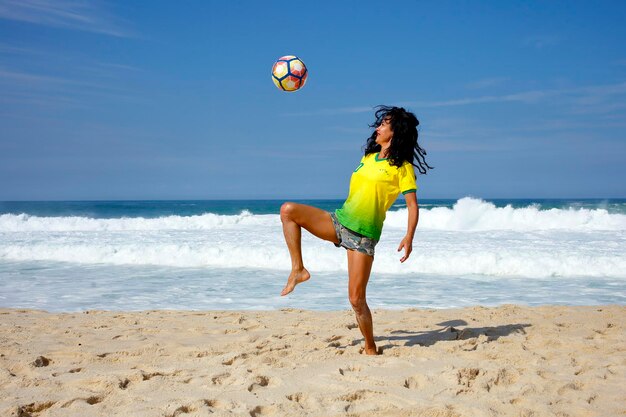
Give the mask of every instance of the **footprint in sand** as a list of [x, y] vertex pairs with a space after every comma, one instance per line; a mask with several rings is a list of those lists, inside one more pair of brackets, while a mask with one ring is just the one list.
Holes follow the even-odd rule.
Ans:
[[244, 359], [248, 358], [249, 355], [246, 353], [241, 353], [223, 361], [222, 364], [223, 365], [228, 366], [232, 365], [235, 361], [240, 359]]
[[337, 400], [352, 403], [379, 397], [383, 393], [379, 391], [375, 391], [366, 389], [362, 389], [337, 397]]
[[565, 385], [558, 389], [557, 392], [558, 395], [562, 395], [568, 392], [569, 391], [580, 391], [583, 387], [585, 385], [579, 382], [573, 382]]
[[206, 399], [202, 401], [212, 412], [215, 410], [224, 410], [233, 411], [242, 407], [241, 403], [230, 401], [226, 401], [214, 399]]
[[338, 335], [334, 335], [324, 340], [327, 344], [328, 343], [327, 347], [334, 347], [336, 348], [341, 346], [343, 344], [339, 341], [344, 338], [343, 337], [343, 336]]
[[242, 410], [242, 404], [231, 401], [225, 401], [213, 399], [205, 399], [203, 400], [199, 400], [187, 405], [180, 406], [170, 414], [166, 414], [166, 417], [177, 417], [186, 414], [190, 414], [197, 415], [204, 407], [208, 408], [210, 413], [212, 414], [216, 411], [223, 410], [227, 410], [231, 412], [235, 410]]
[[[82, 371], [82, 368], [73, 368], [68, 371], [68, 373], [77, 373]], [[54, 372], [56, 373], [52, 373], [53, 378], [54, 377], [57, 377], [63, 374], [64, 373], [58, 372]]]
[[517, 370], [513, 369], [502, 368], [498, 370], [498, 373], [492, 383], [497, 386], [509, 386], [515, 383], [519, 378], [520, 374]]
[[268, 386], [270, 382], [274, 382], [274, 381], [267, 377], [263, 376], [257, 376], [252, 384], [248, 386], [247, 390], [250, 392], [256, 391], [260, 388]]
[[298, 393], [291, 394], [286, 396], [287, 399], [296, 403], [301, 404], [305, 403], [309, 398], [309, 396], [308, 395], [301, 392], [296, 392]]
[[[477, 382], [481, 388], [489, 392], [495, 387], [507, 387], [514, 384], [518, 381], [520, 375], [519, 371], [513, 368], [501, 368], [495, 373], [495, 377], [493, 371], [478, 371], [481, 379]], [[460, 391], [465, 392], [469, 391], [469, 385], [475, 386], [474, 381], [477, 377], [472, 378], [473, 373], [470, 373], [467, 377], [468, 389]]]
[[412, 389], [417, 390], [415, 389], [420, 389], [428, 385], [430, 381], [426, 376], [420, 374], [416, 374], [416, 375], [410, 377], [405, 380], [404, 385], [405, 388]]
[[267, 356], [262, 358], [261, 362], [266, 365], [269, 365], [278, 368], [282, 368], [289, 365], [285, 364], [278, 359], [270, 356]]
[[278, 411], [277, 407], [273, 406], [259, 406], [261, 405], [254, 407], [253, 409], [249, 411], [251, 417], [254, 417], [276, 415], [277, 411]]
[[477, 368], [463, 368], [457, 371], [457, 381], [458, 385], [464, 386], [468, 388], [470, 387], [481, 372], [481, 370]]
[[197, 358], [201, 358], [215, 356], [221, 354], [221, 352], [217, 351], [208, 350], [205, 350], [201, 351], [191, 352], [190, 355], [194, 356]]
[[158, 372], [147, 373], [142, 371], [142, 380], [145, 381], [149, 380], [155, 377], [165, 376], [165, 374]]
[[[357, 365], [349, 365], [338, 369], [339, 374], [342, 376], [337, 378], [345, 382], [349, 382], [362, 383], [367, 378], [361, 374], [361, 367]], [[368, 380], [369, 383], [373, 384], [376, 382], [373, 380]]]
[[91, 397], [83, 398], [75, 398], [68, 401], [61, 405], [61, 408], [67, 408], [71, 407], [74, 403], [79, 402], [84, 402], [90, 405], [94, 405], [99, 403], [103, 401], [105, 397], [103, 396], [89, 396]]
[[230, 374], [228, 373], [221, 373], [223, 374], [219, 374], [211, 378], [211, 381], [213, 385], [223, 385], [225, 380], [230, 377]]
[[179, 407], [171, 414], [166, 414], [166, 417], [175, 417], [179, 416], [183, 414], [188, 414], [193, 412], [196, 411], [196, 408], [192, 406], [188, 406], [184, 405]]
[[347, 367], [343, 368], [339, 368], [339, 370], [338, 370], [341, 375], [344, 376], [348, 375], [352, 373], [359, 372], [361, 369], [361, 367], [356, 365], [348, 365]]
[[371, 410], [372, 404], [377, 404], [377, 406], [385, 408], [388, 413], [383, 415], [387, 416], [393, 416], [401, 414], [393, 411], [397, 411], [398, 404], [404, 402], [400, 397], [393, 396], [393, 400], [384, 392], [366, 389], [362, 389], [337, 397], [335, 401], [343, 402], [342, 406], [347, 415], [353, 416], [370, 415], [366, 412]]
[[264, 341], [259, 342], [255, 347], [260, 350], [260, 349], [264, 349], [266, 347], [270, 344], [270, 341], [266, 340], [262, 340]]
[[46, 410], [52, 407], [56, 403], [51, 401], [47, 401], [49, 402], [31, 403], [27, 405], [18, 406], [17, 411], [17, 417], [28, 417]]
[[588, 365], [582, 365], [578, 370], [573, 373], [577, 376], [583, 374], [593, 369], [594, 368]]
[[226, 408], [227, 405], [223, 402], [219, 400], [211, 399], [212, 400], [207, 399], [205, 401], [204, 399], [205, 406], [206, 405], [211, 408], [219, 408], [223, 409]]

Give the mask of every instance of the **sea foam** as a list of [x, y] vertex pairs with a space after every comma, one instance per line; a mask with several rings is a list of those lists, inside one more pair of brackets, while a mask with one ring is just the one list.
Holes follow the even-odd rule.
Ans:
[[[456, 276], [479, 275], [495, 277], [601, 277], [626, 278], [626, 215], [608, 212], [604, 209], [581, 208], [540, 210], [536, 205], [521, 208], [499, 207], [479, 199], [462, 198], [452, 208], [438, 207], [420, 209], [419, 226], [413, 242], [413, 252], [407, 262], [400, 264], [397, 248], [407, 229], [407, 209], [390, 211], [377, 249], [373, 272], [398, 275], [423, 274]], [[22, 214], [5, 214], [0, 216], [0, 261], [47, 261], [77, 264], [148, 265], [185, 268], [258, 269], [288, 271], [291, 264], [282, 233], [280, 218], [277, 214], [256, 215], [247, 210], [235, 215], [221, 215], [210, 213], [192, 216], [137, 217], [129, 218], [41, 217]], [[303, 256], [310, 271], [347, 271], [346, 255], [331, 244], [303, 232]]]
[[[457, 201], [452, 208], [438, 207], [421, 209], [419, 227], [425, 229], [459, 231], [511, 230], [522, 231], [547, 230], [555, 229], [578, 231], [609, 230], [626, 230], [626, 214], [609, 213], [606, 209], [573, 208], [541, 210], [535, 205], [522, 208], [514, 208], [510, 205], [499, 207], [480, 199], [466, 197]], [[256, 215], [244, 209], [239, 215], [222, 215], [210, 213], [191, 216], [181, 216], [175, 215], [156, 218], [145, 218], [141, 217], [101, 219], [82, 217], [41, 217], [24, 214], [0, 214], [0, 232], [51, 231], [123, 231], [194, 230], [210, 230], [229, 229], [235, 227], [249, 227], [275, 225], [278, 215]], [[385, 227], [406, 227], [407, 208], [388, 212]]]
[[[466, 197], [457, 201], [452, 208], [436, 207], [420, 211], [420, 218], [419, 227], [426, 229], [460, 231], [512, 230], [521, 231], [549, 230], [554, 229], [578, 231], [605, 230], [626, 230], [626, 214], [609, 213], [606, 209], [600, 208], [595, 209], [577, 208], [541, 210], [537, 204], [521, 208], [514, 208], [510, 205], [503, 207], [497, 207], [492, 203], [470, 197]], [[388, 213], [385, 227], [406, 227], [407, 208]]]

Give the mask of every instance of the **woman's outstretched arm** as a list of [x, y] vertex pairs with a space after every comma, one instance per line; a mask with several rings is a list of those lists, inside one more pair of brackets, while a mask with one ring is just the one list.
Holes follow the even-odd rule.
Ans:
[[400, 259], [400, 263], [406, 261], [412, 251], [412, 243], [418, 222], [419, 214], [419, 209], [417, 201], [416, 193], [413, 192], [405, 194], [405, 198], [408, 211], [408, 221], [407, 232], [400, 244], [398, 248], [398, 252], [405, 248], [405, 255]]

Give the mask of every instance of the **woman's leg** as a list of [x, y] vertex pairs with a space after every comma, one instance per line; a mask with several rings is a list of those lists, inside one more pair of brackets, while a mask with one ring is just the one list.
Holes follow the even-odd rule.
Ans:
[[366, 302], [366, 288], [369, 278], [373, 262], [373, 257], [355, 250], [347, 250], [348, 258], [349, 290], [349, 299], [355, 313], [359, 328], [365, 339], [365, 347], [364, 352], [369, 355], [374, 355], [378, 354], [374, 340], [373, 331], [372, 315]]
[[333, 223], [329, 213], [316, 207], [290, 202], [286, 202], [281, 206], [280, 213], [286, 243], [288, 247], [292, 264], [292, 270], [289, 276], [288, 281], [281, 294], [281, 297], [293, 291], [296, 285], [309, 279], [311, 274], [304, 268], [301, 249], [301, 228], [303, 227], [308, 231], [317, 237], [335, 243], [339, 243]]

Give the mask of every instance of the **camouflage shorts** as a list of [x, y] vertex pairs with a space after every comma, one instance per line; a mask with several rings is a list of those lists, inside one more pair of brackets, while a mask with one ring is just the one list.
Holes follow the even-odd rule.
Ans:
[[374, 257], [374, 248], [378, 241], [369, 237], [362, 235], [343, 226], [338, 220], [335, 213], [330, 213], [339, 243], [334, 245], [337, 247], [343, 247], [349, 250], [356, 250], [370, 256]]

